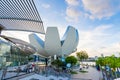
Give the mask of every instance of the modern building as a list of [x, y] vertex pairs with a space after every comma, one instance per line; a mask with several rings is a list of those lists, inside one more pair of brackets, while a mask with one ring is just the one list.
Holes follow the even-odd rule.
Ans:
[[39, 37], [35, 34], [31, 34], [29, 35], [30, 43], [33, 47], [34, 46], [40, 55], [47, 57], [56, 55], [57, 56], [63, 56], [63, 55], [67, 56], [76, 51], [77, 50], [77, 46], [79, 41], [79, 38], [77, 29], [73, 28], [75, 27], [69, 26], [68, 27], [64, 35], [60, 41], [60, 39], [58, 31], [59, 30], [55, 27], [48, 27], [46, 32], [45, 35], [45, 41], [44, 41]]
[[[7, 37], [10, 41], [7, 40], [2, 37], [0, 37], [0, 68], [4, 67], [5, 66], [15, 66], [22, 65], [28, 63], [29, 57], [29, 55], [34, 54], [36, 51], [36, 49], [28, 43], [24, 41], [13, 38]], [[15, 43], [12, 43], [13, 42]]]

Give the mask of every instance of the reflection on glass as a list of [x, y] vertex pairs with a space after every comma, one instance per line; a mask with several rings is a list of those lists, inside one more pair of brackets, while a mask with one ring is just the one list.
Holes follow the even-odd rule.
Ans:
[[17, 66], [22, 65], [28, 62], [28, 57], [29, 55], [24, 53], [26, 52], [21, 50], [20, 49], [20, 48], [14, 44], [7, 41], [0, 37], [0, 69], [1, 69], [6, 66]]

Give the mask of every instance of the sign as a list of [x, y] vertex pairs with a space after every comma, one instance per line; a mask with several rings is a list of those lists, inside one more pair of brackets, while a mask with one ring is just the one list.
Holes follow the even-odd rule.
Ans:
[[69, 68], [71, 67], [71, 63], [67, 63], [66, 67], [67, 65], [67, 68]]

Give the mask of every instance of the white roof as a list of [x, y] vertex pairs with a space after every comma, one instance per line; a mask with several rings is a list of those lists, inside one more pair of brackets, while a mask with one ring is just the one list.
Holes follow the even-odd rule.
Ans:
[[29, 31], [36, 32], [44, 34], [45, 33], [43, 25], [43, 23], [40, 16], [34, 3], [34, 0], [0, 0], [0, 24], [2, 24], [5, 28], [7, 30], [16, 30]]

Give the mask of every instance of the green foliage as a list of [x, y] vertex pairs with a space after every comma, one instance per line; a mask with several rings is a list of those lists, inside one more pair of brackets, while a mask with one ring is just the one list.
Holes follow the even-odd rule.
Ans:
[[81, 70], [81, 71], [78, 72], [84, 73], [88, 73], [88, 71]]
[[57, 67], [59, 67], [63, 66], [63, 62], [61, 60], [57, 59], [58, 60], [54, 60], [51, 64]]
[[99, 65], [104, 66], [105, 65], [104, 58], [101, 57], [100, 56], [96, 62], [96, 66], [97, 65], [101, 64]]
[[96, 59], [96, 63], [97, 65], [100, 64], [102, 66], [108, 65], [112, 68], [114, 69], [118, 67], [120, 67], [120, 57], [118, 58], [113, 55], [111, 56], [103, 57], [99, 57], [97, 61]]
[[76, 64], [77, 62], [77, 58], [73, 56], [69, 56], [65, 59], [66, 63], [71, 63], [72, 65], [72, 66]]
[[70, 73], [73, 74], [79, 74], [75, 71], [72, 71], [71, 69]]
[[78, 60], [82, 61], [83, 59], [87, 59], [88, 57], [88, 55], [86, 51], [81, 51], [76, 53]]
[[29, 61], [33, 61], [34, 58], [33, 57], [29, 57], [28, 59]]

